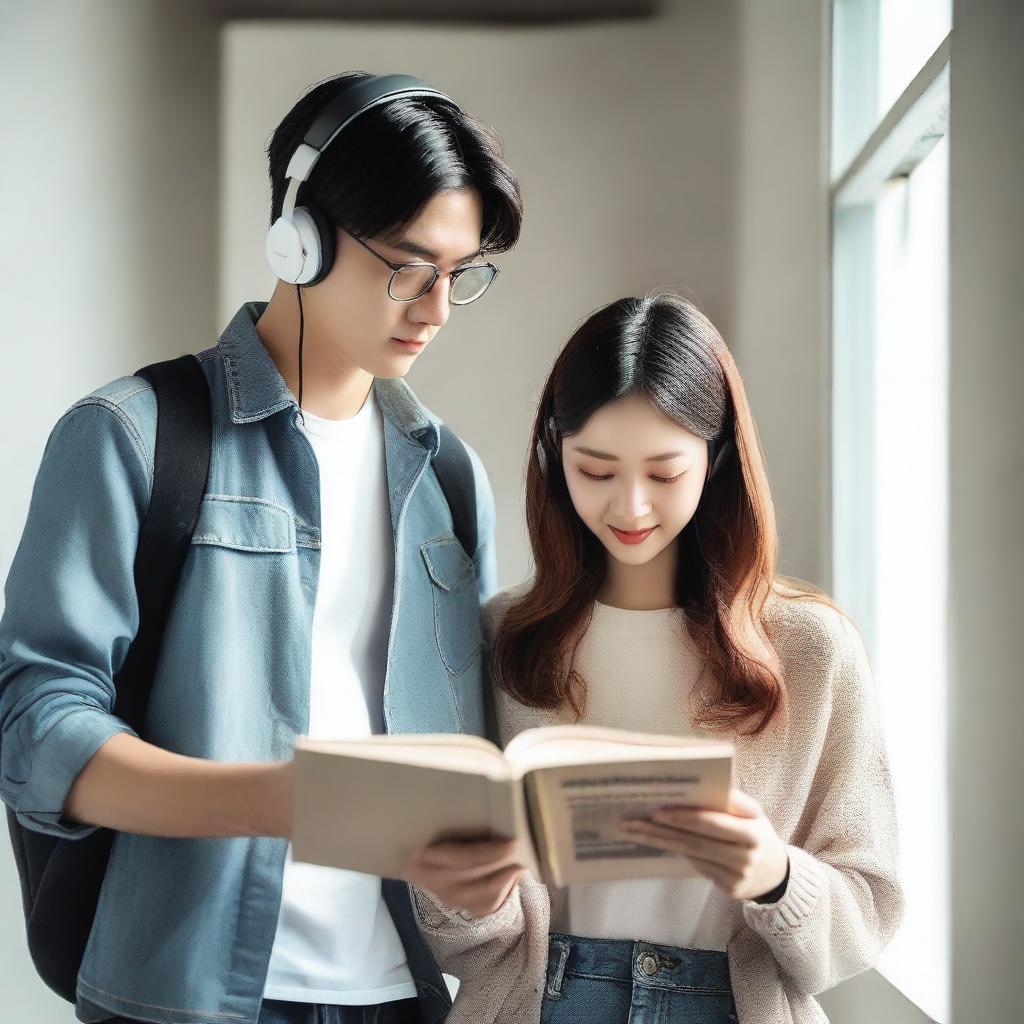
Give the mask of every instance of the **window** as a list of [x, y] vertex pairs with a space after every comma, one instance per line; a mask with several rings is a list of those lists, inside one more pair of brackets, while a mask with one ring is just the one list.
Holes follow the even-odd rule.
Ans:
[[872, 659], [887, 738], [899, 818], [907, 910], [904, 926], [879, 965], [879, 972], [937, 1022], [949, 1020], [949, 950], [946, 625], [948, 525], [948, 125], [950, 0], [835, 0], [833, 24], [832, 197], [833, 214], [832, 451], [832, 537], [833, 591], [861, 628]]

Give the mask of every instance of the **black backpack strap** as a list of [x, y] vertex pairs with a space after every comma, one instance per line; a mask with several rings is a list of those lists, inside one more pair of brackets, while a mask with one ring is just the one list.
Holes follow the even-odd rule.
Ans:
[[[142, 525], [133, 569], [139, 605], [139, 628], [116, 680], [115, 713], [141, 732], [167, 618], [206, 487], [212, 434], [209, 392], [204, 373], [193, 356], [187, 356], [138, 371], [155, 387], [158, 405], [153, 488], [149, 508]], [[9, 808], [8, 823], [21, 886], [30, 954], [41, 979], [64, 1000], [75, 1003], [78, 971], [90, 935], [114, 835], [109, 829], [96, 829], [80, 840], [61, 839], [23, 827]]]
[[442, 973], [424, 940], [416, 920], [409, 883], [389, 878], [381, 878], [381, 892], [406, 953], [409, 969], [416, 984], [420, 1018], [423, 1024], [444, 1024], [453, 1003]]
[[139, 629], [120, 673], [131, 685], [118, 688], [114, 713], [139, 730], [142, 724], [170, 608], [198, 518], [209, 471], [212, 429], [209, 387], [204, 373], [194, 356], [186, 355], [176, 359], [152, 364], [136, 372], [154, 386], [158, 409], [153, 484], [150, 505], [141, 529], [134, 567], [135, 582], [139, 605]]
[[441, 424], [439, 449], [433, 460], [434, 470], [452, 515], [454, 533], [471, 561], [477, 550], [478, 538], [475, 477], [471, 460], [465, 446], [446, 424]]

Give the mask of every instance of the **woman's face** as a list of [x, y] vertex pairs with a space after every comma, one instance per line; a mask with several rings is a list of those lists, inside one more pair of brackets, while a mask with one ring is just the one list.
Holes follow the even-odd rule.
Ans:
[[702, 493], [708, 466], [708, 443], [657, 410], [645, 395], [633, 394], [597, 409], [579, 431], [562, 440], [562, 461], [569, 493], [577, 513], [614, 559], [628, 565], [645, 565], [668, 548], [695, 514]]

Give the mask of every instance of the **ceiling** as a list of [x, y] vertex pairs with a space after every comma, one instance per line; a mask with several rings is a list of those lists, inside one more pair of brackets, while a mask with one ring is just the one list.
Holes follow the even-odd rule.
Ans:
[[478, 22], [545, 22], [647, 17], [656, 13], [660, 0], [206, 0], [207, 7], [213, 14], [226, 19], [300, 19], [304, 18], [370, 20], [450, 20]]

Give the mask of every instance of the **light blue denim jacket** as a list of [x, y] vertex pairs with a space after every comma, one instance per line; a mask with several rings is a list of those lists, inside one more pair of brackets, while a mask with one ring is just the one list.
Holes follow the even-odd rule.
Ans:
[[[212, 456], [207, 491], [169, 621], [143, 734], [153, 744], [186, 755], [235, 763], [286, 759], [308, 724], [311, 628], [318, 578], [321, 528], [317, 461], [299, 420], [296, 403], [254, 330], [264, 303], [242, 306], [215, 346], [198, 356], [210, 386], [213, 415]], [[132, 564], [152, 482], [157, 403], [147, 382], [125, 376], [80, 401], [59, 420], [47, 445], [34, 489], [28, 521], [7, 582], [5, 610], [0, 625], [0, 795], [26, 827], [66, 838], [91, 832], [61, 816], [68, 789], [86, 762], [111, 735], [131, 729], [112, 715], [113, 681], [139, 624]], [[170, 1024], [243, 1024], [257, 1019], [280, 906], [286, 841], [272, 838], [166, 839], [118, 833], [78, 982], [78, 1017], [93, 1022], [115, 1014]], [[483, 732], [480, 603], [494, 590], [493, 500], [483, 467], [473, 453], [480, 543], [473, 566], [453, 534], [451, 514], [429, 462], [439, 443], [438, 423], [402, 380], [377, 380], [373, 392], [383, 412], [386, 466], [395, 544], [394, 596], [383, 712], [388, 732]]]

